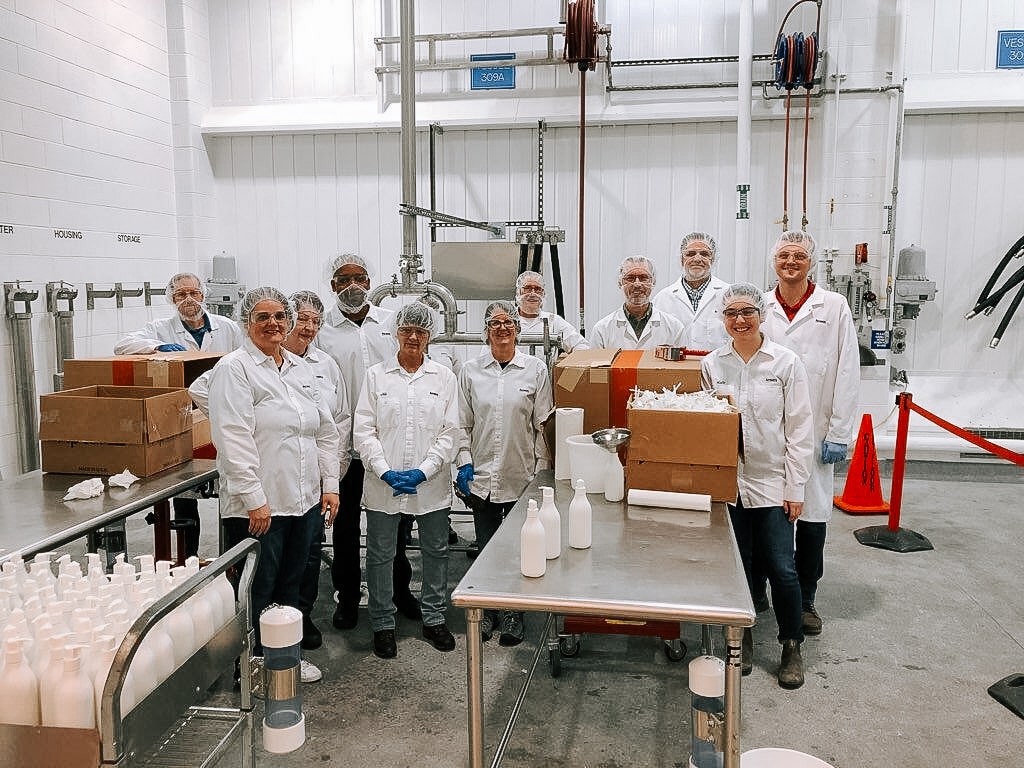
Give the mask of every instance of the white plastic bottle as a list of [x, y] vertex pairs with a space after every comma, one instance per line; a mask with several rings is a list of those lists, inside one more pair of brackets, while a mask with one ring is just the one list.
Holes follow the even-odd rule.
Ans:
[[568, 512], [569, 522], [569, 546], [576, 549], [586, 549], [590, 547], [592, 542], [592, 508], [587, 496], [585, 484], [581, 478], [576, 480], [574, 497], [570, 503]]
[[48, 723], [44, 718], [44, 725], [62, 727], [91, 729], [96, 727], [95, 710], [95, 701], [93, 684], [81, 668], [80, 648], [70, 645], [66, 650], [63, 662], [63, 673], [53, 692], [57, 703], [52, 718]]
[[608, 457], [604, 493], [606, 501], [613, 502], [618, 502], [622, 501], [624, 494], [624, 469], [620, 461], [616, 451], [610, 451]]
[[97, 725], [101, 725], [102, 717], [102, 697], [111, 666], [118, 649], [118, 642], [116, 637], [111, 634], [98, 637], [94, 648], [96, 660], [93, 676], [93, 682]]
[[546, 550], [544, 525], [539, 521], [537, 502], [533, 499], [529, 499], [527, 509], [527, 516], [521, 530], [521, 571], [524, 576], [535, 578], [543, 576], [546, 570]]
[[554, 488], [542, 486], [542, 502], [539, 510], [538, 517], [544, 528], [546, 547], [545, 545], [546, 559], [555, 559], [560, 555], [561, 547], [561, 518], [554, 501]]
[[4, 645], [4, 663], [0, 676], [0, 723], [35, 726], [40, 725], [40, 706], [38, 681], [35, 674], [26, 661], [22, 651], [22, 641], [18, 639], [7, 639]]
[[[154, 676], [158, 684], [168, 678], [176, 670], [175, 656], [173, 642], [170, 636], [162, 622], [157, 622], [148, 632], [142, 640], [140, 645], [151, 652]], [[143, 604], [143, 611], [147, 610], [155, 601], [149, 597]]]

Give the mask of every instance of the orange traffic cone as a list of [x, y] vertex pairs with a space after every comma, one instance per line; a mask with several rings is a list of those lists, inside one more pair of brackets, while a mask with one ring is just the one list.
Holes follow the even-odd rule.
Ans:
[[889, 504], [883, 500], [879, 477], [879, 466], [873, 436], [872, 420], [870, 414], [864, 413], [842, 496], [834, 496], [834, 505], [845, 512], [853, 514], [889, 514]]

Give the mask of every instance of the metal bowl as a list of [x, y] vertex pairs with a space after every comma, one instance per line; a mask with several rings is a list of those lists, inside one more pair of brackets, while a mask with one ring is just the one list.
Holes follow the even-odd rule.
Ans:
[[595, 444], [600, 446], [611, 452], [616, 451], [619, 446], [629, 442], [631, 435], [631, 430], [624, 428], [607, 428], [593, 432], [591, 436]]

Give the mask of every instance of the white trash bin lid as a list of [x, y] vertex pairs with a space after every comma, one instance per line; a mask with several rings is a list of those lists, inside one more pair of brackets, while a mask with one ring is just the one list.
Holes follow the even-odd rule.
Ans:
[[811, 755], [793, 750], [782, 748], [759, 748], [746, 751], [741, 756], [741, 768], [835, 768], [831, 764]]

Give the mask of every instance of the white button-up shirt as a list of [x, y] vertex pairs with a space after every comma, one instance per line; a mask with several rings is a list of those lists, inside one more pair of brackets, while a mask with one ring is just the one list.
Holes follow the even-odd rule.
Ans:
[[351, 445], [352, 411], [348, 399], [347, 390], [342, 379], [338, 365], [325, 351], [310, 344], [302, 359], [313, 368], [315, 378], [324, 401], [329, 407], [339, 432], [340, 448], [340, 477], [344, 477], [351, 460]]
[[324, 402], [312, 368], [290, 352], [282, 349], [283, 362], [280, 369], [273, 358], [264, 354], [247, 338], [240, 349], [228, 354], [217, 363], [210, 377], [209, 403], [212, 438], [216, 447], [223, 517], [248, 517], [248, 512], [267, 504], [274, 516], [301, 516], [321, 500], [321, 488], [337, 488], [340, 480], [339, 468], [340, 440], [328, 404]]
[[459, 375], [460, 448], [456, 465], [473, 464], [475, 476], [469, 487], [474, 494], [495, 503], [502, 503], [517, 500], [538, 470], [548, 467], [549, 459], [543, 437], [543, 425], [552, 410], [552, 389], [546, 366], [537, 358], [518, 351], [503, 369], [488, 348], [487, 355], [467, 361]]
[[[590, 343], [567, 320], [556, 314], [541, 311], [536, 318], [528, 318], [521, 315], [517, 316], [521, 326], [520, 334], [543, 336], [543, 320], [548, 319], [548, 331], [550, 336], [562, 334], [561, 349], [565, 353], [591, 348]], [[528, 346], [520, 345], [521, 349], [528, 352]], [[488, 350], [484, 355], [489, 354]]]
[[[410, 374], [397, 362], [397, 356], [368, 368], [353, 420], [353, 442], [367, 469], [364, 481], [363, 504], [368, 509], [389, 513], [422, 514], [451, 507], [452, 481], [450, 467], [457, 446], [458, 412], [457, 382], [451, 370], [426, 357], [419, 369]], [[419, 468], [428, 479], [418, 486], [415, 494], [393, 495], [393, 489], [379, 478], [388, 470], [406, 471]]]
[[[313, 343], [329, 354], [338, 365], [346, 388], [347, 401], [351, 404], [357, 403], [365, 377], [366, 370], [375, 364], [396, 357], [398, 346], [392, 331], [392, 311], [371, 304], [362, 324], [357, 324], [344, 315], [335, 304], [326, 311], [322, 328]], [[354, 451], [358, 450], [352, 442]]]
[[234, 320], [215, 314], [206, 313], [211, 329], [204, 334], [201, 348], [197, 345], [193, 336], [185, 327], [177, 314], [172, 317], [149, 321], [141, 330], [127, 334], [116, 343], [113, 350], [115, 355], [148, 354], [161, 345], [174, 343], [193, 351], [198, 350], [211, 353], [227, 353], [240, 347], [245, 336], [240, 327]]
[[652, 308], [652, 314], [638, 339], [625, 314], [622, 306], [597, 322], [592, 335], [593, 346], [598, 348], [621, 349], [653, 349], [662, 345], [681, 347], [686, 346], [686, 334], [681, 322], [676, 318], [663, 312], [656, 307]]
[[713, 350], [732, 341], [726, 332], [721, 316], [721, 296], [729, 284], [712, 274], [695, 311], [681, 278], [657, 293], [652, 301], [656, 308], [680, 320], [683, 325], [687, 339], [686, 346], [692, 349], [703, 350]]
[[776, 342], [794, 351], [805, 365], [814, 417], [814, 452], [811, 463], [811, 475], [805, 490], [805, 510], [800, 518], [812, 522], [827, 522], [831, 519], [834, 497], [834, 465], [821, 463], [820, 445], [825, 441], [848, 445], [852, 451], [853, 434], [858, 407], [860, 379], [860, 356], [856, 332], [849, 306], [843, 296], [816, 285], [810, 296], [790, 322], [772, 290], [764, 294], [767, 309], [760, 329]]
[[749, 509], [782, 505], [783, 501], [803, 502], [804, 486], [808, 479], [813, 439], [813, 421], [804, 366], [793, 352], [764, 337], [761, 347], [747, 363], [734, 351], [732, 343], [714, 350], [702, 359], [702, 384], [705, 389], [731, 395], [741, 414], [742, 454], [738, 469], [739, 494], [744, 506]]

